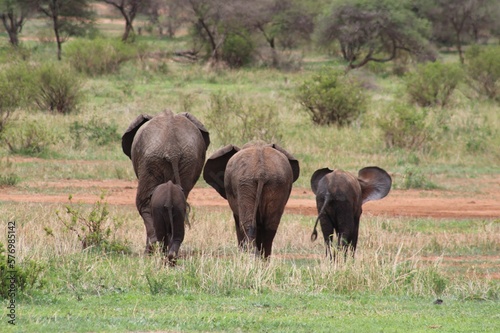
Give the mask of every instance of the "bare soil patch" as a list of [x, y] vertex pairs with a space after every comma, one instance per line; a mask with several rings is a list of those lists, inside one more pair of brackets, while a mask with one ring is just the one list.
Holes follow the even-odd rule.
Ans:
[[[387, 197], [381, 200], [366, 203], [363, 207], [364, 214], [394, 216], [426, 217], [439, 218], [500, 218], [500, 175], [494, 181], [484, 182], [490, 184], [481, 193], [477, 194], [461, 191], [435, 190], [431, 191], [413, 190], [392, 190]], [[113, 205], [135, 205], [137, 182], [124, 180], [84, 180], [64, 179], [66, 180], [35, 182], [24, 182], [15, 187], [5, 187], [0, 189], [0, 201], [25, 202], [66, 203], [68, 199], [68, 194], [72, 194], [74, 202], [93, 203], [98, 199], [102, 191], [106, 191], [106, 201]], [[308, 188], [294, 188], [286, 207], [286, 212], [291, 213], [312, 216], [317, 214], [314, 194]], [[228, 207], [227, 201], [218, 195], [216, 191], [211, 188], [203, 187], [195, 187], [191, 193], [188, 200], [192, 206], [215, 207]], [[61, 194], [50, 194], [58, 191]], [[467, 184], [462, 184], [465, 189]]]

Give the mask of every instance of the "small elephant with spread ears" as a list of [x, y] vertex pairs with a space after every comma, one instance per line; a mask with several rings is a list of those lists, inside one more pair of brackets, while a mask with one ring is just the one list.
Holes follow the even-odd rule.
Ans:
[[338, 236], [337, 248], [343, 251], [345, 259], [350, 248], [353, 257], [356, 249], [358, 237], [360, 217], [362, 213], [362, 204], [368, 201], [382, 199], [389, 193], [392, 182], [390, 175], [384, 170], [378, 167], [367, 167], [359, 170], [357, 177], [342, 170], [332, 170], [328, 168], [323, 168], [314, 172], [311, 178], [311, 188], [316, 197], [318, 215], [311, 238], [313, 242], [317, 237], [316, 228], [319, 220], [326, 247], [327, 255], [332, 259], [331, 247], [334, 233]]
[[241, 248], [254, 249], [256, 256], [270, 257], [272, 249], [272, 244], [292, 188], [292, 184], [296, 181], [300, 174], [299, 162], [289, 153], [277, 145], [259, 142], [245, 144], [241, 149], [232, 145], [228, 145], [218, 150], [207, 160], [203, 173], [204, 180], [210, 185], [223, 197], [228, 200], [235, 222], [238, 243]]
[[[185, 200], [197, 181], [203, 169], [207, 149], [210, 143], [209, 134], [201, 122], [189, 113], [174, 114], [171, 110], [167, 110], [155, 116], [140, 115], [131, 123], [122, 137], [122, 150], [131, 159], [135, 173], [138, 179], [138, 186], [136, 198], [136, 206], [145, 224], [147, 236], [146, 243], [146, 252], [151, 252], [153, 243], [159, 241], [155, 229], [156, 223], [152, 214], [151, 198], [158, 185], [170, 182], [181, 187]], [[179, 190], [173, 189], [175, 197], [180, 197]], [[161, 191], [163, 196], [167, 191]]]

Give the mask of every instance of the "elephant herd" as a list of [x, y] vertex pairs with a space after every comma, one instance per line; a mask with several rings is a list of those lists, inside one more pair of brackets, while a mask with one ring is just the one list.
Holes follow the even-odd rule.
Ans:
[[[202, 123], [190, 113], [173, 114], [169, 109], [155, 116], [139, 115], [129, 126], [122, 137], [122, 151], [131, 159], [138, 182], [136, 206], [146, 226], [146, 252], [151, 252], [154, 244], [159, 243], [170, 263], [175, 263], [185, 233], [184, 224], [189, 223], [187, 198], [203, 171], [203, 179], [228, 201], [233, 214], [238, 244], [243, 249], [254, 252], [256, 256], [269, 257], [272, 251], [272, 244], [292, 188], [292, 184], [298, 179], [300, 172], [299, 162], [294, 156], [278, 145], [259, 142], [248, 143], [240, 148], [230, 144], [217, 150], [206, 161], [206, 151], [210, 143], [209, 133]], [[338, 236], [337, 248], [346, 255], [349, 249], [354, 254], [356, 248], [362, 204], [368, 201], [381, 199], [389, 193], [392, 181], [387, 172], [377, 167], [368, 167], [360, 170], [357, 177], [341, 170], [320, 169], [314, 172], [311, 178], [311, 187], [316, 197], [318, 214], [311, 239], [317, 239], [316, 223], [320, 222], [328, 257], [333, 258], [331, 250], [334, 234]]]

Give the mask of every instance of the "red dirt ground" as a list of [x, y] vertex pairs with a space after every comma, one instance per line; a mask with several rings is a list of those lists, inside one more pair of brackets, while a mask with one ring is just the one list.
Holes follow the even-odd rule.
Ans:
[[[366, 203], [363, 207], [364, 214], [394, 216], [430, 217], [437, 218], [500, 218], [500, 175], [492, 179], [470, 180], [476, 187], [478, 180], [484, 184], [479, 193], [443, 190], [422, 191], [418, 190], [392, 190], [387, 197], [381, 200]], [[93, 203], [97, 200], [101, 190], [106, 190], [106, 200], [109, 204], [124, 205], [134, 205], [137, 185], [137, 181], [113, 180], [77, 180], [70, 179], [51, 182], [24, 182], [16, 187], [5, 187], [0, 189], [0, 201], [29, 202], [66, 203], [68, 199], [68, 193], [73, 193], [73, 202]], [[313, 216], [317, 214], [315, 204], [314, 195], [310, 189], [302, 188], [294, 188], [286, 208], [286, 212]], [[191, 192], [188, 200], [192, 206], [228, 207], [227, 201], [221, 197], [211, 188], [196, 187]], [[62, 193], [65, 188], [79, 190], [67, 191], [63, 194], [56, 194], [32, 193], [52, 189]], [[81, 193], [83, 189], [89, 189], [88, 193]], [[463, 181], [462, 187], [467, 188], [467, 183]]]

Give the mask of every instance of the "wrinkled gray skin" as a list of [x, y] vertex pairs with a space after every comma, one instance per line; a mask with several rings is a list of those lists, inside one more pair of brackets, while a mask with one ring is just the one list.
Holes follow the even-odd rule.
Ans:
[[357, 244], [360, 218], [362, 211], [362, 204], [368, 201], [382, 199], [389, 193], [392, 182], [391, 178], [385, 170], [377, 167], [367, 167], [358, 171], [358, 178], [342, 170], [332, 170], [325, 168], [315, 171], [311, 178], [311, 187], [316, 197], [318, 216], [311, 238], [313, 242], [317, 237], [316, 227], [319, 220], [325, 242], [327, 255], [332, 259], [331, 247], [334, 233], [338, 236], [337, 249], [343, 251], [345, 259], [350, 248], [354, 257]]
[[171, 263], [177, 258], [180, 246], [184, 239], [184, 232], [185, 234], [184, 224], [186, 213], [186, 200], [182, 188], [169, 180], [168, 182], [158, 185], [154, 191], [151, 198], [151, 208], [154, 228], [157, 239], [162, 245], [163, 250]]
[[299, 176], [300, 170], [298, 161], [290, 154], [280, 147], [274, 144], [253, 143], [245, 145], [242, 149], [232, 145], [225, 146], [217, 151], [207, 160], [203, 173], [204, 179], [223, 197], [227, 199], [232, 210], [235, 222], [238, 245], [244, 249], [255, 248], [255, 254], [266, 258], [271, 255], [273, 241], [292, 188], [292, 184]]
[[188, 113], [175, 114], [169, 109], [155, 116], [140, 115], [132, 122], [122, 137], [122, 148], [125, 154], [131, 158], [135, 173], [138, 179], [138, 186], [136, 198], [136, 206], [145, 224], [147, 236], [146, 245], [146, 251], [150, 252], [152, 243], [158, 241], [154, 227], [154, 223], [151, 211], [150, 199], [156, 187], [171, 180], [175, 184], [180, 185], [184, 192], [186, 199], [200, 176], [205, 161], [206, 151], [210, 143], [209, 134], [203, 125], [192, 115]]

